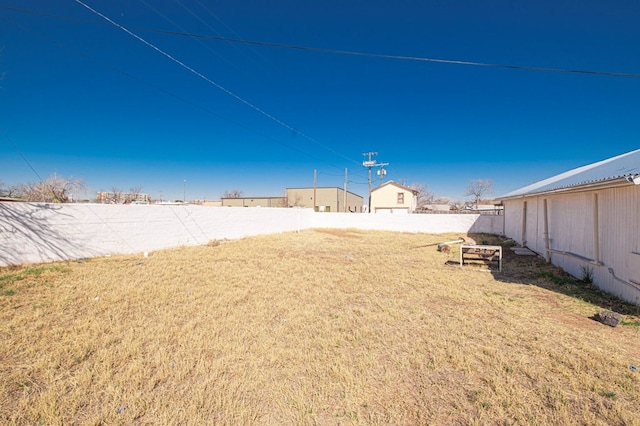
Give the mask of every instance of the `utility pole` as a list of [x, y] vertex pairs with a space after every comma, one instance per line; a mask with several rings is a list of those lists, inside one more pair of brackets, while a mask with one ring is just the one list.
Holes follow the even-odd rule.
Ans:
[[186, 203], [186, 179], [184, 179], [183, 182], [183, 204]]
[[344, 188], [343, 207], [344, 212], [347, 212], [347, 193], [348, 175], [348, 171], [346, 167], [345, 169]]
[[314, 169], [313, 192], [313, 197], [314, 211], [316, 211], [316, 206], [317, 208], [316, 201], [316, 191], [317, 171], [318, 170]]
[[368, 152], [363, 154], [363, 156], [368, 157], [368, 160], [363, 161], [363, 166], [368, 169], [368, 213], [371, 213], [371, 170], [376, 164], [376, 160], [372, 160], [372, 156], [379, 154], [376, 152]]

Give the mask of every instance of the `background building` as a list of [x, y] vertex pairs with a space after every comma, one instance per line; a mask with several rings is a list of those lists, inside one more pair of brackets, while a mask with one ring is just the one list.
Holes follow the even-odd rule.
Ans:
[[222, 197], [221, 200], [221, 205], [227, 207], [231, 206], [236, 207], [286, 207], [287, 205], [285, 197], [242, 197], [226, 198]]
[[98, 192], [96, 199], [97, 203], [108, 204], [123, 204], [132, 203], [143, 204], [147, 204], [151, 203], [151, 198], [148, 194], [142, 193], [111, 192]]
[[413, 213], [417, 206], [417, 197], [418, 191], [414, 189], [389, 181], [371, 191], [371, 211], [375, 213]]
[[573, 276], [593, 283], [603, 290], [635, 304], [640, 304], [640, 221], [638, 217], [640, 202], [640, 149], [625, 154], [565, 172], [504, 195], [499, 198], [504, 205], [504, 234], [523, 246], [545, 257], [547, 261], [560, 267]]
[[313, 208], [317, 211], [322, 212], [362, 212], [363, 204], [363, 197], [337, 187], [324, 187], [306, 188], [286, 188], [287, 203], [289, 207], [300, 207]]

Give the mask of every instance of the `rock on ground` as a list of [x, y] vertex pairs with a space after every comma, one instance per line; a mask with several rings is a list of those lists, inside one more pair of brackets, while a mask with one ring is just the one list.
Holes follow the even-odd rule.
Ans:
[[622, 315], [618, 313], [611, 311], [604, 311], [597, 313], [594, 317], [594, 319], [602, 323], [610, 326], [615, 327], [622, 321]]

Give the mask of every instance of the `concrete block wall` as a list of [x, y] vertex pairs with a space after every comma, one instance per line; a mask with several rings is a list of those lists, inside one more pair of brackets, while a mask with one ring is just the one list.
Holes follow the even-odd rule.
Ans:
[[227, 207], [221, 208], [190, 205], [128, 205], [72, 204], [0, 203], [0, 266], [74, 259], [114, 254], [140, 253], [173, 247], [204, 244], [214, 239], [235, 239], [253, 235], [268, 234], [310, 228], [311, 210]]
[[367, 230], [382, 230], [417, 233], [486, 233], [502, 235], [503, 224], [503, 217], [498, 215], [462, 214], [364, 214], [342, 213], [315, 213], [311, 225], [316, 228], [351, 228]]
[[478, 215], [397, 215], [338, 213], [314, 213], [312, 209], [294, 208], [273, 208], [213, 207], [190, 205], [114, 205], [92, 204], [49, 204], [0, 202], [0, 266], [48, 262], [106, 255], [138, 253], [182, 246], [205, 244], [212, 240], [244, 238], [248, 236], [301, 230], [311, 228], [349, 228], [424, 233], [484, 233], [502, 234], [502, 216]]

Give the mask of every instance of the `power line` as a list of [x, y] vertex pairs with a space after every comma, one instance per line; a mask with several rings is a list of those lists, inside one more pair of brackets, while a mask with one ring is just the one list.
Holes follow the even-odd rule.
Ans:
[[[184, 29], [157, 9], [148, 3], [144, 0], [139, 0], [140, 2], [159, 16], [172, 25], [177, 28], [181, 31], [185, 31]], [[201, 39], [196, 40], [200, 43], [201, 47], [202, 46], [220, 59], [229, 62], [215, 51]], [[193, 16], [200, 21], [202, 19], [188, 9], [178, 1], [178, 5], [179, 4]], [[211, 30], [215, 31], [214, 29], [209, 26]]]
[[[374, 53], [335, 49], [267, 42], [193, 33], [172, 31], [139, 27], [123, 27], [111, 21], [111, 25], [119, 28], [185, 37], [198, 38], [235, 43], [304, 51], [386, 59], [460, 65], [518, 70], [557, 73], [565, 73], [634, 78], [640, 78], [640, 73], [630, 73], [577, 69], [544, 67], [540, 66], [529, 66], [471, 61], [400, 55]], [[1, 9], [52, 18], [72, 21], [95, 25], [109, 25], [102, 23], [63, 16], [4, 6], [0, 6]]]
[[347, 160], [357, 164], [356, 161], [319, 142], [298, 130], [245, 99], [204, 75], [198, 71], [141, 37], [131, 31], [125, 27], [115, 22], [105, 15], [87, 5], [80, 0], [75, 0], [75, 2], [81, 5], [93, 13], [114, 25], [152, 49], [174, 62], [193, 74], [217, 88], [223, 92], [237, 100], [271, 120], [294, 133], [299, 135], [311, 142], [318, 145], [335, 154]]
[[[545, 67], [513, 65], [470, 61], [443, 59], [424, 57], [372, 53], [322, 48], [254, 41], [212, 37], [206, 37], [213, 39], [218, 39], [229, 42], [241, 43], [265, 46], [308, 51], [365, 57], [414, 61], [473, 66], [520, 70], [562, 73], [572, 73], [596, 75], [620, 77], [627, 77], [640, 78], [640, 73], [627, 73], [600, 71], [577, 69], [566, 69]], [[184, 34], [184, 36], [196, 36], [194, 35]]]
[[44, 181], [39, 174], [35, 169], [33, 166], [21, 151], [11, 138], [7, 135], [5, 131], [0, 126], [0, 131], [3, 135], [9, 142], [14, 148], [18, 154], [31, 170], [33, 172], [40, 182], [44, 182]]
[[[192, 16], [197, 20], [208, 28], [221, 36], [223, 36], [205, 20], [186, 6], [180, 0], [176, 0], [177, 3]], [[196, 0], [196, 3], [203, 9], [211, 16], [222, 25], [229, 31], [237, 37], [240, 38], [240, 35], [236, 32], [224, 22], [205, 5], [200, 2], [201, 1]], [[250, 60], [256, 63], [260, 63], [254, 60], [252, 57], [241, 50], [238, 46], [234, 46], [241, 54]], [[209, 47], [206, 48], [210, 49]]]
[[[101, 66], [124, 76], [136, 82], [147, 86], [179, 101], [183, 102], [203, 111], [204, 112], [245, 130], [251, 132], [283, 147], [296, 151], [313, 159], [338, 169], [342, 167], [321, 159], [295, 146], [283, 142], [244, 124], [221, 115], [204, 106], [197, 104], [166, 89], [153, 84], [148, 81], [131, 74], [121, 69], [67, 45], [57, 40], [52, 39], [0, 16], [0, 20], [15, 26], [21, 30], [43, 39], [47, 42], [65, 50], [94, 62]], [[42, 183], [43, 180], [31, 165], [28, 160], [18, 149], [15, 143], [0, 128], [0, 130], [14, 147], [23, 160], [31, 169]]]
[[336, 177], [341, 177], [344, 175], [342, 174], [337, 174], [329, 173], [320, 171], [317, 173], [324, 175]]

